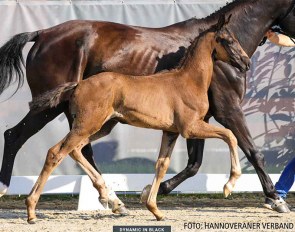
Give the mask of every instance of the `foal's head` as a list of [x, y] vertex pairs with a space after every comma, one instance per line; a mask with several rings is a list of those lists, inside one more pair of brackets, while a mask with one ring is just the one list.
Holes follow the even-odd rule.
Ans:
[[215, 49], [214, 54], [215, 58], [223, 61], [228, 63], [237, 68], [242, 72], [247, 71], [249, 68], [250, 64], [250, 60], [238, 41], [237, 40], [227, 27], [227, 25], [231, 17], [231, 15], [229, 16], [227, 20], [226, 20], [224, 15], [222, 16], [221, 16], [218, 22], [214, 27], [213, 25], [213, 30], [215, 30]]

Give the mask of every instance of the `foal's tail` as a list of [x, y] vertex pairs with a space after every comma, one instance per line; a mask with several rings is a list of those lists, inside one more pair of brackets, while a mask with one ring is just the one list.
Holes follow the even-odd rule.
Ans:
[[18, 34], [13, 37], [3, 45], [0, 49], [0, 94], [12, 83], [17, 82], [17, 88], [15, 92], [23, 85], [24, 79], [24, 75], [21, 64], [25, 65], [24, 60], [22, 54], [22, 50], [26, 43], [31, 41], [35, 41], [38, 36], [38, 31], [33, 32], [29, 32]]
[[52, 108], [57, 106], [61, 102], [69, 100], [72, 93], [74, 91], [78, 84], [77, 82], [71, 82], [63, 84], [56, 88], [38, 96], [32, 99], [33, 100], [29, 103], [30, 111], [35, 112], [39, 112], [44, 110], [48, 108]]

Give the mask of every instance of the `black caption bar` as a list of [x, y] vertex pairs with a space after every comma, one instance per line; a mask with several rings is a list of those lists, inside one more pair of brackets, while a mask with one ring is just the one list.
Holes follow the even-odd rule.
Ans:
[[113, 226], [113, 232], [171, 232], [171, 226]]

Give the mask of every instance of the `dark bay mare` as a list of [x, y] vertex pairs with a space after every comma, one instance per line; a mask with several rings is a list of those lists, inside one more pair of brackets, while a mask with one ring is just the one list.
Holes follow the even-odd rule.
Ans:
[[[20, 88], [24, 78], [21, 69], [22, 49], [27, 42], [35, 42], [27, 57], [26, 68], [27, 79], [33, 98], [64, 83], [79, 81], [99, 72], [110, 71], [133, 75], [145, 75], [176, 67], [193, 39], [200, 33], [216, 23], [221, 13], [228, 15], [232, 13], [232, 20], [228, 26], [238, 40], [249, 57], [251, 57], [264, 36], [265, 32], [274, 25], [279, 25], [284, 32], [291, 36], [295, 36], [294, 0], [236, 0], [208, 17], [201, 19], [192, 19], [162, 28], [147, 28], [130, 26], [107, 22], [83, 21], [70, 21], [48, 29], [27, 33], [17, 34], [0, 49], [0, 94], [15, 80]], [[257, 150], [249, 131], [240, 104], [245, 93], [245, 87], [246, 73], [220, 61], [215, 63], [213, 76], [209, 91], [210, 108], [206, 120], [212, 116], [221, 124], [232, 131], [238, 140], [238, 144], [254, 167], [260, 179], [265, 195], [277, 204], [276, 211], [283, 212], [289, 211], [286, 205], [279, 197], [270, 178], [264, 168], [264, 158], [262, 153]], [[61, 113], [65, 113], [71, 126], [73, 120], [68, 111], [68, 103], [61, 103], [55, 108], [46, 110], [37, 114], [28, 113], [18, 125], [4, 132], [5, 142], [3, 160], [0, 175], [0, 193], [5, 194], [10, 183], [14, 160], [17, 152], [28, 139]], [[158, 193], [168, 193], [186, 179], [196, 174], [202, 162], [204, 144], [204, 140], [187, 140], [188, 153], [189, 157], [187, 167], [173, 178], [162, 183]], [[83, 154], [91, 164], [95, 167], [91, 145], [87, 144], [82, 150]], [[107, 135], [118, 122], [111, 119], [102, 129], [101, 136]]]

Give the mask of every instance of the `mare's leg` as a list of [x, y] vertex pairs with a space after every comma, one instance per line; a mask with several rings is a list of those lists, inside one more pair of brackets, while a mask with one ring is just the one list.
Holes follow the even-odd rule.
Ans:
[[273, 183], [265, 169], [264, 155], [257, 149], [247, 126], [244, 114], [240, 105], [242, 98], [244, 95], [243, 91], [244, 91], [243, 83], [245, 83], [244, 78], [244, 74], [240, 74], [232, 70], [228, 71], [228, 66], [219, 62], [218, 66], [215, 70], [215, 76], [213, 76], [213, 80], [210, 86], [210, 111], [216, 120], [224, 126], [232, 131], [237, 138], [239, 146], [255, 169], [260, 180], [265, 195], [275, 203], [273, 209], [279, 212], [289, 212], [287, 205], [284, 201], [280, 199], [273, 184]]
[[218, 138], [224, 140], [228, 144], [230, 151], [231, 166], [230, 177], [228, 181], [224, 187], [224, 195], [227, 197], [232, 191], [235, 185], [236, 181], [241, 175], [241, 169], [238, 155], [237, 146], [237, 140], [233, 134], [230, 130], [211, 125], [203, 121], [199, 120], [199, 121], [194, 122], [189, 126], [183, 129], [182, 132], [183, 137], [188, 138], [198, 138], [202, 139], [209, 138]]
[[242, 150], [251, 164], [252, 164], [256, 171], [262, 185], [263, 191], [266, 196], [272, 200], [274, 204], [273, 209], [279, 212], [289, 212], [287, 204], [281, 199], [280, 199], [278, 194], [268, 174], [265, 169], [265, 165], [264, 156], [256, 147], [248, 129], [246, 123], [242, 109], [236, 108], [234, 113], [232, 114], [230, 118], [226, 118], [219, 115], [216, 118], [217, 121], [222, 121], [224, 126], [232, 131], [237, 138], [239, 146]]
[[[186, 168], [176, 175], [170, 179], [167, 180], [161, 183], [160, 186], [158, 194], [168, 194], [180, 184], [187, 179], [195, 175], [198, 171], [202, 163], [203, 157], [203, 153], [205, 140], [203, 139], [187, 139], [187, 149], [189, 158], [188, 161]], [[208, 121], [207, 119], [206, 122]]]
[[1, 170], [0, 173], [0, 196], [5, 194], [10, 184], [14, 162], [17, 152], [28, 139], [35, 134], [40, 130], [49, 122], [62, 113], [64, 109], [66, 104], [59, 104], [56, 108], [50, 109], [34, 114], [30, 111], [23, 119], [23, 120], [14, 127], [5, 131], [4, 136], [5, 141], [4, 146], [4, 151]]
[[203, 153], [205, 140], [203, 139], [187, 139], [187, 149], [189, 158], [188, 161], [187, 165], [184, 170], [183, 170], [179, 173], [170, 179], [167, 180], [161, 183], [158, 194], [168, 194], [180, 184], [187, 179], [195, 175], [198, 171], [202, 163], [203, 157]]
[[169, 166], [171, 154], [172, 152], [178, 136], [180, 134], [168, 132], [163, 132], [161, 147], [157, 162], [156, 163], [156, 171], [155, 176], [146, 201], [146, 205], [149, 211], [151, 211], [155, 216], [157, 220], [162, 220], [164, 216], [162, 212], [158, 209], [156, 201], [159, 186]]

